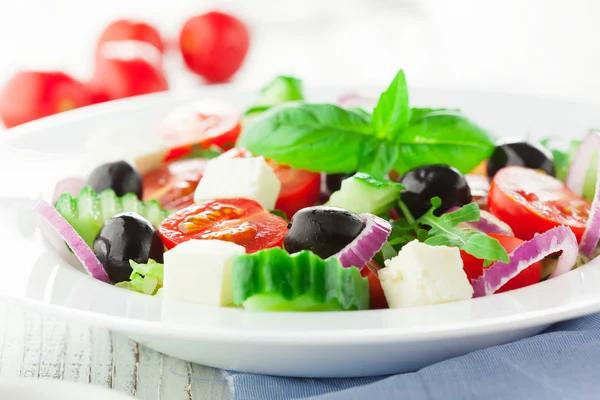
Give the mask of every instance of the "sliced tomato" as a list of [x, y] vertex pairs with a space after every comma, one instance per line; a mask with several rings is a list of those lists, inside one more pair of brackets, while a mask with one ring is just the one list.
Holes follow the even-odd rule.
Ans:
[[368, 278], [369, 285], [370, 291], [370, 309], [385, 309], [389, 308], [384, 292], [379, 279], [369, 268], [365, 266], [361, 271], [361, 275]]
[[488, 202], [489, 211], [510, 226], [518, 239], [529, 240], [537, 233], [541, 233], [558, 226], [564, 225], [569, 227], [580, 241], [584, 232], [591, 207], [590, 203], [571, 191], [559, 180], [542, 172], [522, 167], [512, 166], [501, 169], [494, 177], [490, 187]]
[[252, 253], [263, 249], [282, 246], [284, 237], [287, 232], [287, 223], [284, 219], [266, 211], [256, 201], [245, 199], [223, 199], [209, 201], [199, 204], [190, 206], [181, 210], [165, 219], [160, 226], [159, 231], [165, 245], [169, 250], [178, 244], [192, 239], [207, 240], [222, 240], [232, 242], [245, 247], [247, 253]]
[[[528, 286], [539, 282], [541, 278], [542, 268], [541, 262], [537, 262], [532, 264], [497, 290], [496, 293], [500, 293]], [[483, 260], [478, 259], [467, 253], [461, 250], [460, 254], [463, 261], [463, 267], [469, 281], [475, 280], [482, 276], [483, 272]], [[515, 237], [503, 235], [489, 234], [489, 236], [498, 240], [508, 253], [512, 252], [514, 249], [524, 243], [524, 241]]]
[[208, 160], [199, 158], [195, 159], [179, 160], [164, 164], [160, 167], [149, 172], [143, 175], [143, 188], [144, 186], [143, 200], [145, 201], [154, 199], [159, 201], [164, 208], [171, 210], [175, 210], [183, 208], [193, 204], [193, 196], [198, 183], [201, 178]]
[[241, 115], [232, 104], [220, 101], [208, 99], [190, 104], [172, 111], [163, 121], [160, 136], [168, 143], [171, 149], [164, 160], [170, 160], [178, 156], [187, 154], [193, 145], [198, 145], [206, 148], [215, 145], [224, 150], [230, 150], [235, 144], [241, 131]]
[[278, 164], [272, 161], [267, 161], [282, 184], [279, 196], [276, 203], [275, 208], [284, 212], [289, 220], [298, 211], [303, 208], [315, 205], [320, 195], [321, 178], [321, 174], [303, 170], [294, 169], [288, 166]]

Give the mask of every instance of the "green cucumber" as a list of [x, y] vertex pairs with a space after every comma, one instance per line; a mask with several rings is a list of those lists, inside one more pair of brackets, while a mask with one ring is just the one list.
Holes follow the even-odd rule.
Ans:
[[403, 188], [401, 184], [384, 179], [378, 179], [363, 173], [358, 173], [342, 181], [340, 190], [336, 191], [331, 195], [329, 200], [325, 205], [342, 208], [359, 214], [364, 213], [371, 213], [377, 215], [388, 210], [396, 203]]
[[90, 187], [86, 185], [75, 198], [67, 193], [61, 195], [55, 203], [55, 208], [73, 227], [91, 248], [94, 240], [101, 229], [105, 221], [122, 212], [134, 212], [145, 218], [158, 228], [161, 222], [168, 216], [168, 212], [162, 208], [158, 202], [154, 200], [142, 203], [135, 194], [126, 194], [119, 198], [112, 189], [108, 189], [96, 194]]
[[240, 255], [233, 260], [231, 269], [234, 304], [243, 306], [246, 310], [257, 311], [332, 311], [369, 309], [370, 301], [368, 278], [363, 278], [357, 268], [343, 268], [336, 258], [324, 260], [307, 250], [291, 255], [279, 247], [250, 254]]

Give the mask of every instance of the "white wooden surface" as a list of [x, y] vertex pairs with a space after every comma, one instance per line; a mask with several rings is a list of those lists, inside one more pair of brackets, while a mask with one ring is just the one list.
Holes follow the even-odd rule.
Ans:
[[[172, 37], [185, 17], [216, 3], [236, 12], [249, 22], [253, 31], [252, 52], [233, 84], [257, 87], [279, 73], [296, 75], [315, 85], [385, 82], [400, 68], [405, 68], [411, 86], [466, 87], [488, 90], [548, 95], [561, 98], [600, 102], [600, 75], [597, 70], [600, 60], [597, 20], [600, 2], [593, 0], [510, 0], [502, 1], [454, 0], [310, 0], [280, 2], [276, 0], [228, 1], [171, 0], [166, 7], [165, 0], [116, 0], [94, 1], [68, 0], [1, 0], [0, 5], [0, 84], [19, 68], [47, 68], [64, 69], [84, 79], [90, 76], [94, 37], [106, 22], [118, 17], [129, 16], [150, 20]], [[0, 378], [23, 377], [45, 377], [70, 380], [108, 387], [145, 400], [219, 400], [228, 398], [227, 385], [214, 370], [164, 356], [103, 329], [61, 321], [0, 303]], [[173, 90], [183, 90], [202, 83], [183, 69], [175, 55], [169, 77]]]
[[149, 400], [229, 400], [227, 384], [219, 371], [163, 355], [129, 340], [121, 335], [113, 334], [106, 330], [76, 323], [70, 323], [11, 305], [0, 303], [0, 378], [34, 377], [66, 380], [111, 388], [138, 399]]

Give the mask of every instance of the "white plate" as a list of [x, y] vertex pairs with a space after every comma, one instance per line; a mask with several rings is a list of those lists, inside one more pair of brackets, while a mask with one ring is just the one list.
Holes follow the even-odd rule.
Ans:
[[5, 400], [79, 400], [83, 399], [88, 400], [132, 400], [132, 398], [121, 393], [96, 386], [77, 384], [65, 381], [61, 381], [45, 379], [19, 379], [6, 381], [0, 380], [0, 399]]
[[[48, 196], [56, 179], [78, 173], [86, 138], [95, 133], [116, 131], [135, 138], [144, 138], [173, 107], [203, 96], [218, 96], [247, 106], [255, 93], [238, 93], [229, 88], [207, 88], [193, 97], [169, 93], [115, 102], [78, 110], [29, 124], [8, 132], [0, 153], [0, 168], [4, 195], [0, 195], [0, 242], [3, 257], [0, 263], [0, 299], [17, 302], [42, 311], [110, 328], [161, 352], [186, 360], [220, 368], [279, 375], [325, 377], [377, 375], [413, 370], [435, 362], [485, 347], [508, 342], [535, 334], [555, 322], [600, 311], [600, 262], [594, 262], [555, 279], [509, 293], [449, 304], [409, 309], [330, 313], [252, 313], [237, 309], [223, 309], [171, 302], [123, 290], [97, 281], [60, 259], [41, 239], [31, 220], [29, 210], [37, 197]], [[414, 105], [460, 107], [476, 121], [500, 135], [580, 137], [591, 127], [600, 125], [600, 107], [512, 95], [453, 90], [412, 90], [411, 100]], [[340, 90], [308, 90], [312, 101], [336, 100]], [[362, 92], [374, 92], [363, 87]]]

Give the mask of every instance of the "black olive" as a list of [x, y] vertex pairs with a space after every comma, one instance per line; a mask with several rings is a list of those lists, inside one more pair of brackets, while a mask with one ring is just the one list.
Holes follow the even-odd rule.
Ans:
[[528, 168], [541, 170], [552, 176], [556, 176], [556, 170], [551, 152], [541, 146], [525, 142], [509, 142], [497, 145], [487, 164], [487, 172], [489, 177], [493, 177], [498, 170], [507, 166], [522, 166]]
[[107, 189], [113, 189], [118, 197], [128, 193], [135, 193], [139, 199], [141, 199], [143, 190], [142, 177], [140, 173], [135, 168], [125, 161], [118, 161], [100, 165], [92, 171], [87, 180], [87, 184], [96, 192], [100, 192]]
[[405, 187], [401, 194], [401, 199], [415, 218], [419, 217], [426, 213], [431, 207], [431, 198], [435, 197], [439, 197], [442, 202], [441, 207], [436, 210], [435, 214], [439, 216], [444, 212], [455, 206], [460, 207], [471, 202], [472, 198], [470, 189], [464, 176], [455, 168], [445, 165], [429, 165], [416, 168], [407, 172], [397, 181]]
[[93, 250], [112, 282], [116, 283], [129, 280], [132, 270], [128, 260], [132, 260], [138, 263], [147, 263], [150, 258], [159, 263], [163, 262], [164, 247], [158, 231], [149, 221], [134, 213], [121, 213], [107, 220], [94, 241]]
[[338, 190], [340, 190], [341, 186], [341, 183], [343, 180], [355, 175], [355, 171], [351, 173], [339, 174], [327, 174], [326, 177], [326, 188], [329, 193], [330, 194]]
[[355, 239], [365, 227], [365, 222], [358, 214], [336, 207], [316, 206], [302, 209], [294, 215], [289, 225], [289, 230], [284, 239], [284, 247], [290, 253], [295, 253], [304, 250], [309, 250], [324, 259], [329, 257], [341, 250]]

